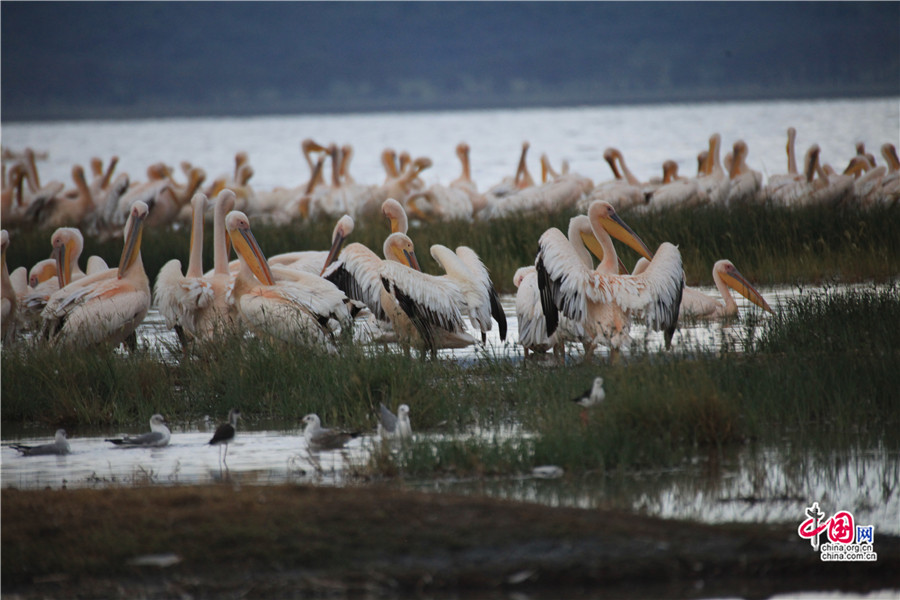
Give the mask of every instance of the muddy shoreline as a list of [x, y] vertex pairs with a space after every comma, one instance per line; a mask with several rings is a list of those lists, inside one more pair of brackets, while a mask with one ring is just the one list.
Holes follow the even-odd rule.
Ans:
[[[720, 595], [759, 597], [792, 590], [840, 590], [862, 592], [900, 587], [900, 538], [876, 534], [877, 563], [823, 563], [791, 525], [710, 525], [662, 520], [613, 510], [558, 508], [486, 498], [415, 492], [380, 485], [337, 489], [289, 485], [269, 487], [219, 486], [138, 487], [97, 490], [2, 491], [2, 592], [24, 598], [113, 597], [241, 597], [274, 598], [324, 594], [342, 596], [401, 597], [425, 592], [434, 597], [503, 597], [510, 591], [526, 591], [530, 597], [591, 597], [600, 593], [617, 597], [706, 597]], [[135, 559], [151, 556], [150, 565], [136, 566]]]

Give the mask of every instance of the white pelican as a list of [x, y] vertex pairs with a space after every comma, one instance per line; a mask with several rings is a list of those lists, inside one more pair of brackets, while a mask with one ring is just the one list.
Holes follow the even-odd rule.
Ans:
[[815, 143], [806, 153], [804, 159], [804, 170], [800, 178], [782, 182], [776, 187], [767, 190], [770, 202], [778, 205], [789, 206], [807, 204], [814, 193], [827, 185], [824, 181], [815, 179], [816, 173], [816, 166], [820, 149]]
[[881, 148], [881, 152], [883, 156], [888, 164], [888, 172], [882, 180], [881, 202], [885, 204], [893, 204], [900, 200], [900, 160], [895, 146], [891, 143], [884, 143]]
[[143, 266], [140, 251], [143, 225], [149, 211], [145, 203], [139, 201], [132, 205], [126, 229], [123, 252], [117, 270], [103, 272], [85, 277], [62, 288], [52, 295], [42, 313], [45, 328], [52, 339], [81, 346], [102, 343], [116, 345], [128, 339], [133, 348], [135, 330], [143, 320], [150, 306], [151, 296], [149, 282]]
[[798, 172], [795, 151], [796, 129], [790, 126], [787, 131], [787, 142], [786, 146], [787, 162], [787, 173], [770, 175], [767, 179], [765, 189], [766, 195], [771, 196], [781, 186], [802, 180], [805, 177], [803, 173]]
[[762, 197], [762, 176], [760, 172], [750, 169], [746, 164], [746, 158], [749, 152], [747, 145], [743, 140], [737, 140], [733, 146], [732, 162], [729, 172], [730, 182], [726, 204], [757, 203]]
[[[683, 293], [680, 309], [679, 318], [693, 317], [707, 319], [729, 318], [738, 316], [738, 307], [729, 289], [731, 288], [767, 312], [774, 313], [770, 306], [759, 292], [746, 279], [728, 259], [715, 262], [712, 272], [715, 285], [722, 299], [709, 296], [698, 290], [685, 286]], [[649, 265], [649, 261], [642, 257], [635, 266], [634, 274], [641, 274]]]
[[69, 443], [66, 438], [66, 431], [63, 429], [58, 429], [55, 434], [54, 442], [46, 444], [32, 446], [20, 444], [10, 444], [10, 446], [20, 452], [25, 456], [48, 455], [65, 455], [70, 453], [71, 449]]
[[[514, 276], [514, 283], [517, 287], [516, 303], [519, 334], [519, 342], [523, 345], [527, 357], [529, 350], [536, 352], [544, 352], [552, 347], [560, 359], [564, 358], [566, 341], [581, 341], [587, 357], [593, 350], [593, 340], [589, 337], [585, 337], [584, 327], [562, 315], [557, 331], [547, 336], [546, 321], [542, 310], [536, 270], [534, 266], [520, 268]], [[567, 238], [579, 260], [589, 269], [594, 269], [592, 254], [602, 262], [600, 268], [612, 274], [628, 272], [623, 263], [617, 256], [618, 269], [613, 269], [613, 263], [603, 263], [604, 249], [594, 232], [589, 216], [579, 215], [569, 220]], [[613, 215], [615, 210], [607, 203], [602, 203]], [[615, 234], [620, 235], [619, 230], [614, 230]], [[618, 220], [617, 216], [610, 219]]]
[[727, 199], [730, 182], [728, 175], [722, 167], [720, 160], [720, 153], [721, 137], [717, 132], [709, 137], [709, 149], [706, 155], [702, 175], [698, 175], [697, 181], [700, 189], [704, 191], [710, 204], [721, 204]]
[[477, 187], [471, 178], [468, 154], [469, 146], [464, 143], [459, 143], [455, 151], [461, 162], [462, 168], [461, 175], [446, 186], [438, 184], [431, 185], [428, 189], [411, 194], [406, 200], [406, 204], [414, 214], [424, 219], [434, 219], [446, 221], [463, 219], [471, 221], [475, 214], [487, 206], [487, 200], [483, 194], [478, 193]]
[[[618, 149], [610, 147], [605, 150], [603, 156], [613, 172], [614, 179], [598, 183], [592, 188], [590, 194], [578, 202], [578, 210], [584, 210], [597, 200], [608, 202], [620, 211], [645, 204], [646, 200], [642, 185], [626, 166], [621, 153]], [[617, 164], [617, 160], [622, 166], [621, 174]]]
[[408, 218], [405, 211], [400, 202], [393, 198], [388, 198], [382, 204], [382, 213], [388, 220], [390, 224], [391, 233], [402, 233], [406, 234], [408, 231]]
[[7, 265], [7, 252], [10, 242], [8, 231], [4, 229], [0, 234], [0, 248], [2, 248], [2, 278], [0, 281], [0, 290], [2, 290], [2, 330], [2, 341], [9, 341], [15, 334], [16, 327], [15, 325], [18, 318], [18, 300], [15, 289], [13, 287]]
[[174, 329], [183, 345], [187, 340], [184, 336], [197, 337], [196, 316], [212, 302], [213, 292], [209, 284], [203, 277], [202, 253], [203, 247], [204, 214], [208, 198], [202, 193], [196, 193], [191, 201], [193, 213], [190, 240], [188, 269], [183, 274], [180, 259], [169, 260], [160, 270], [154, 288], [154, 297], [160, 313], [164, 316], [168, 329]]
[[[236, 429], [238, 420], [241, 416], [240, 410], [236, 408], [232, 408], [229, 412], [227, 422], [219, 425], [216, 429], [208, 444], [219, 447], [219, 461], [226, 464], [227, 454], [229, 444], [233, 441], [236, 435]], [[221, 447], [224, 446], [224, 454]]]
[[678, 166], [674, 161], [665, 161], [664, 166], [664, 174], [663, 183], [648, 194], [648, 203], [642, 207], [649, 211], [677, 207], [683, 208], [699, 206], [708, 202], [706, 191], [701, 188], [696, 179], [677, 176]]
[[487, 269], [474, 250], [466, 246], [461, 246], [456, 249], [455, 253], [447, 247], [436, 243], [430, 247], [431, 254], [444, 270], [447, 278], [458, 286], [465, 298], [465, 305], [460, 307], [461, 311], [465, 309], [473, 326], [481, 332], [482, 343], [486, 343], [486, 333], [492, 329], [492, 318], [497, 321], [501, 341], [505, 341], [507, 330], [507, 322], [497, 294]]
[[301, 421], [305, 424], [304, 433], [304, 437], [310, 450], [328, 450], [339, 449], [352, 439], [359, 436], [360, 432], [352, 432], [327, 428], [322, 428], [319, 416], [313, 413], [305, 416]]
[[352, 299], [365, 303], [378, 320], [390, 322], [397, 337], [406, 349], [414, 345], [435, 355], [438, 348], [463, 347], [473, 344], [477, 341], [466, 332], [459, 306], [466, 306], [466, 298], [456, 284], [445, 278], [421, 273], [412, 242], [405, 234], [397, 232], [388, 235], [383, 247], [385, 260], [380, 259], [376, 254], [361, 244], [350, 244], [340, 258], [324, 276], [334, 282]]
[[203, 275], [203, 280], [211, 291], [212, 295], [208, 304], [195, 313], [193, 335], [208, 340], [216, 334], [232, 328], [237, 322], [239, 318], [238, 310], [233, 301], [232, 295], [235, 276], [230, 272], [228, 259], [229, 239], [225, 222], [227, 214], [233, 209], [236, 201], [234, 192], [227, 188], [219, 192], [214, 205], [214, 230], [213, 234], [214, 270]]
[[107, 439], [106, 441], [120, 446], [133, 447], [162, 447], [168, 445], [171, 437], [171, 433], [163, 416], [159, 414], [153, 414], [150, 419], [150, 425], [151, 431], [137, 436], [126, 436], [121, 438]]
[[354, 229], [354, 219], [348, 215], [343, 215], [338, 221], [333, 231], [330, 251], [299, 251], [285, 253], [273, 256], [268, 259], [270, 266], [280, 266], [317, 275], [321, 275], [325, 270], [339, 255], [344, 243]]
[[226, 227], [234, 248], [241, 260], [241, 268], [235, 279], [233, 296], [243, 321], [256, 331], [290, 343], [315, 342], [333, 351], [334, 333], [330, 320], [335, 320], [341, 325], [346, 325], [353, 319], [345, 302], [346, 296], [333, 284], [318, 276], [282, 268], [273, 273], [251, 231], [249, 219], [241, 211], [233, 211], [226, 216]]
[[407, 439], [412, 437], [412, 430], [409, 415], [410, 409], [407, 404], [403, 404], [399, 405], [396, 416], [387, 406], [380, 402], [379, 421], [377, 428], [378, 435], [383, 439]]
[[[63, 287], [74, 281], [80, 280], [86, 275], [77, 264], [83, 249], [83, 236], [78, 229], [69, 227], [59, 227], [51, 237], [51, 245], [53, 249], [49, 260], [53, 261], [54, 267], [43, 261], [39, 262], [33, 269], [37, 281], [33, 281], [32, 290], [26, 295], [23, 307], [28, 319], [32, 319], [39, 315], [46, 305], [51, 295]], [[103, 266], [106, 262], [98, 257], [91, 257], [95, 262], [95, 272], [99, 271], [96, 261], [102, 261]]]
[[[620, 348], [630, 343], [629, 333], [632, 311], [642, 312], [649, 328], [664, 331], [668, 346], [676, 326], [683, 285], [682, 259], [676, 247], [667, 242], [662, 243], [648, 268], [641, 276], [610, 274], [617, 258], [606, 228], [621, 228], [623, 239], [644, 255], [649, 256], [646, 246], [620, 220], [613, 219], [609, 204], [593, 203], [588, 212], [594, 232], [604, 249], [604, 257], [599, 268], [592, 270], [580, 260], [568, 241], [558, 229], [552, 228], [541, 236], [536, 262], [543, 311], [546, 318], [548, 336], [556, 331], [560, 313], [584, 326], [586, 335], [596, 343], [601, 343], [611, 348], [614, 358]], [[608, 223], [604, 225], [599, 224], [605, 219]]]
[[513, 280], [514, 284], [517, 288], [516, 299], [516, 311], [518, 330], [518, 341], [524, 349], [526, 359], [530, 352], [541, 353], [556, 347], [556, 331], [552, 336], [547, 336], [546, 321], [541, 307], [536, 268], [532, 265], [520, 268], [515, 272]]

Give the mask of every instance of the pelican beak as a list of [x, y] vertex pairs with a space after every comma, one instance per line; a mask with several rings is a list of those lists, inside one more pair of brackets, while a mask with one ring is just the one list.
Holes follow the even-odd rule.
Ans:
[[617, 257], [619, 270], [619, 274], [621, 275], [625, 275], [630, 274], [630, 272], [620, 257]]
[[720, 271], [720, 275], [722, 279], [727, 285], [752, 302], [764, 310], [774, 314], [774, 312], [760, 293], [734, 268], [730, 268], [724, 271]]
[[57, 269], [56, 276], [57, 274], [58, 284], [60, 288], [64, 287], [68, 283], [66, 279], [66, 259], [68, 258], [68, 254], [66, 244], [54, 248], [50, 257], [56, 261]]
[[131, 218], [131, 226], [125, 237], [125, 243], [118, 267], [118, 277], [120, 280], [135, 261], [140, 251], [142, 235], [143, 225], [146, 214], [146, 210], [144, 214], [138, 214], [132, 213]]
[[597, 259], [597, 260], [602, 262], [605, 254], [602, 247], [594, 234], [583, 232], [580, 235], [585, 246]]
[[652, 260], [653, 256], [649, 249], [646, 245], [639, 237], [617, 214], [613, 213], [612, 215], [601, 219], [601, 223], [603, 227], [611, 236], [624, 243], [649, 260]]
[[414, 251], [403, 250], [403, 254], [405, 258], [408, 265], [412, 268], [416, 270], [421, 272], [421, 269]]
[[346, 238], [343, 231], [339, 230], [335, 236], [321, 272], [320, 271], [320, 276], [324, 273], [327, 268], [336, 260], [340, 253], [344, 242]]
[[229, 237], [237, 254], [242, 257], [258, 280], [265, 285], [273, 285], [275, 282], [267, 261], [252, 233], [249, 229], [240, 228], [229, 232]]

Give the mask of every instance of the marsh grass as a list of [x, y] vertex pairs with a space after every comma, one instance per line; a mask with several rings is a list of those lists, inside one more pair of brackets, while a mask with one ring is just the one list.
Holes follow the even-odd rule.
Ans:
[[[900, 236], [895, 235], [900, 221], [900, 206], [880, 206], [864, 209], [854, 206], [785, 208], [764, 206], [706, 207], [694, 210], [671, 210], [650, 214], [622, 213], [623, 218], [653, 250], [664, 240], [677, 244], [682, 253], [688, 285], [710, 285], [712, 264], [723, 257], [732, 260], [743, 274], [758, 285], [791, 284], [798, 282], [888, 280], [897, 276], [896, 265], [900, 263]], [[551, 226], [566, 231], [574, 211], [473, 222], [413, 223], [410, 232], [424, 270], [433, 274], [441, 272], [429, 252], [431, 244], [440, 243], [452, 247], [470, 245], [484, 261], [499, 292], [513, 293], [512, 275], [518, 267], [533, 264], [539, 236]], [[329, 248], [333, 221], [301, 222], [278, 226], [253, 221], [254, 234], [267, 256], [290, 251]], [[146, 231], [142, 241], [142, 256], [148, 277], [154, 282], [159, 269], [170, 259], [178, 258], [186, 269], [189, 243], [188, 227]], [[11, 269], [21, 265], [30, 266], [50, 255], [50, 231], [12, 231], [7, 263]], [[380, 254], [384, 239], [389, 232], [386, 221], [380, 219], [372, 223], [358, 222], [348, 242], [360, 242]], [[116, 266], [121, 253], [121, 240], [98, 241], [86, 238], [83, 256], [101, 255], [110, 266]], [[212, 234], [204, 238], [204, 266], [212, 268]], [[620, 250], [627, 265], [632, 267], [638, 255], [626, 248]]]
[[[240, 407], [246, 421], [296, 422], [313, 411], [328, 425], [373, 431], [379, 402], [395, 410], [400, 403], [410, 404], [414, 431], [428, 434], [414, 444], [378, 458], [372, 465], [377, 473], [405, 475], [523, 473], [540, 464], [556, 464], [570, 471], [612, 470], [677, 465], [699, 454], [753, 441], [813, 443], [818, 439], [879, 440], [892, 447], [900, 447], [900, 408], [893, 393], [900, 385], [900, 297], [894, 285], [803, 295], [789, 302], [779, 314], [761, 321], [745, 320], [742, 351], [640, 352], [614, 365], [601, 361], [566, 366], [496, 357], [484, 352], [467, 361], [422, 359], [386, 349], [345, 344], [336, 355], [245, 334], [227, 334], [214, 342], [189, 348], [139, 348], [133, 353], [99, 349], [75, 352], [31, 341], [2, 349], [2, 422], [73, 428], [143, 424], [153, 412], [162, 412], [172, 422], [191, 422], [207, 414], [224, 416], [231, 407]], [[580, 409], [569, 400], [586, 389], [597, 374], [604, 376], [607, 400], [581, 420]], [[506, 426], [534, 435], [504, 436], [491, 433]]]

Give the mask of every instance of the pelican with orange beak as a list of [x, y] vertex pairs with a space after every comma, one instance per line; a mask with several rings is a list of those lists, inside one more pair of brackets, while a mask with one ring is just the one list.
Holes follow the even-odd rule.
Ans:
[[[588, 339], [611, 348], [614, 358], [621, 347], [627, 347], [630, 342], [629, 332], [633, 312], [642, 313], [649, 328], [665, 331], [667, 345], [676, 327], [683, 286], [683, 273], [680, 253], [674, 245], [663, 242], [654, 257], [640, 238], [618, 217], [610, 204], [598, 200], [589, 207], [588, 214], [594, 234], [603, 249], [603, 259], [595, 270], [584, 264], [567, 238], [557, 228], [551, 228], [541, 236], [535, 263], [548, 336], [555, 332], [561, 314], [581, 324]], [[623, 241], [651, 261], [646, 271], [639, 275], [618, 274], [618, 259], [609, 234]]]
[[241, 211], [231, 211], [226, 218], [226, 227], [233, 246], [241, 262], [241, 268], [235, 279], [233, 297], [244, 322], [257, 333], [290, 343], [309, 343], [321, 345], [330, 351], [336, 350], [334, 336], [338, 327], [350, 324], [351, 317], [344, 293], [331, 283], [316, 275], [277, 267], [270, 267], [250, 228], [249, 218]]
[[149, 213], [149, 207], [142, 201], [137, 201], [131, 206], [125, 229], [124, 246], [117, 271], [108, 271], [86, 276], [63, 287], [50, 297], [42, 313], [45, 331], [51, 339], [58, 342], [80, 346], [88, 346], [106, 343], [116, 345], [127, 340], [133, 348], [135, 331], [146, 315], [151, 303], [150, 285], [142, 263], [140, 248], [144, 223]]

